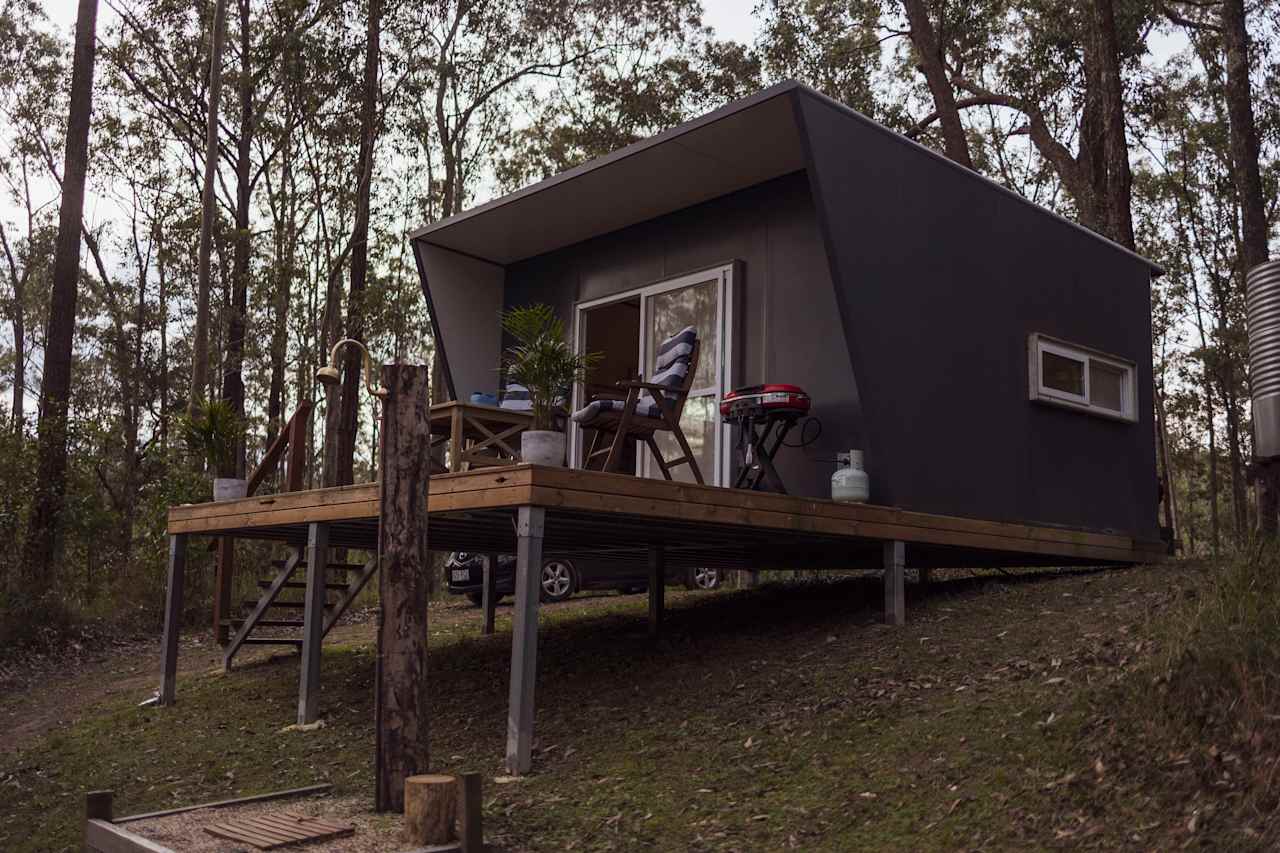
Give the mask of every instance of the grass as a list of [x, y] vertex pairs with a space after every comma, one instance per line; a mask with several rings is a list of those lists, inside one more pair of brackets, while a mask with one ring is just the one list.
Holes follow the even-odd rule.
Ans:
[[[644, 638], [644, 597], [617, 597], [544, 608], [540, 635], [537, 734], [533, 774], [518, 782], [496, 783], [504, 750], [509, 624], [501, 610], [497, 636], [479, 637], [474, 619], [438, 619], [430, 637], [431, 745], [437, 769], [484, 771], [487, 835], [511, 850], [1009, 850], [1083, 846], [1102, 849], [1261, 848], [1269, 825], [1243, 813], [1244, 789], [1207, 786], [1200, 761], [1174, 758], [1205, 752], [1197, 730], [1147, 708], [1185, 705], [1186, 697], [1151, 685], [1153, 674], [1169, 670], [1173, 622], [1207, 585], [1203, 571], [1192, 566], [1112, 572], [1066, 572], [978, 578], [959, 572], [934, 583], [927, 598], [911, 585], [908, 626], [894, 630], [878, 624], [879, 582], [860, 578], [781, 584], [713, 595], [672, 594], [665, 641], [656, 648]], [[0, 758], [0, 850], [73, 849], [84, 790], [112, 787], [121, 811], [134, 812], [327, 781], [341, 793], [370, 793], [373, 652], [360, 642], [325, 650], [322, 705], [327, 727], [312, 733], [279, 733], [294, 718], [298, 659], [289, 655], [223, 675], [185, 677], [174, 709], [137, 709], [132, 700], [109, 703], [22, 753]]]

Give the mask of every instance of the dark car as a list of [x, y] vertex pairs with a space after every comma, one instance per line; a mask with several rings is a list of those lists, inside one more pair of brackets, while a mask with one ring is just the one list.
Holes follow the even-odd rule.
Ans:
[[[571, 560], [559, 557], [549, 557], [543, 565], [540, 577], [541, 601], [556, 602], [565, 600], [577, 592], [585, 590], [616, 590], [625, 594], [648, 590], [647, 573], [643, 566], [621, 568], [606, 561]], [[462, 552], [452, 552], [445, 561], [449, 592], [466, 596], [478, 607], [482, 601], [484, 555]], [[681, 583], [690, 589], [710, 590], [720, 586], [721, 575], [718, 569], [701, 568], [668, 574], [667, 583]], [[511, 555], [499, 555], [495, 587], [498, 597], [513, 595], [515, 587], [515, 558]]]

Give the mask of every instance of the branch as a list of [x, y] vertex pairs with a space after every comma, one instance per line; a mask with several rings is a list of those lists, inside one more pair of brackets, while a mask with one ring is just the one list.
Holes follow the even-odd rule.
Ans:
[[[1191, 29], [1222, 32], [1221, 26], [1205, 22], [1194, 21], [1183, 16], [1178, 13], [1166, 3], [1158, 3], [1156, 7], [1158, 12], [1176, 25]], [[1201, 4], [1192, 4], [1198, 6]]]
[[957, 77], [953, 82], [958, 87], [988, 101], [992, 105], [1003, 106], [1019, 111], [1028, 118], [1029, 123], [1026, 131], [1042, 156], [1052, 164], [1078, 202], [1082, 201], [1081, 193], [1085, 191], [1085, 185], [1079, 173], [1079, 165], [1072, 153], [1052, 135], [1042, 111], [1035, 105], [1016, 97], [996, 93], [964, 78]]
[[[994, 97], [983, 95], [957, 99], [956, 104], [957, 109], [963, 109], [980, 106], [1008, 106], [1001, 97]], [[940, 119], [940, 112], [936, 110], [924, 117], [904, 134], [909, 138], [914, 139], [932, 124]]]

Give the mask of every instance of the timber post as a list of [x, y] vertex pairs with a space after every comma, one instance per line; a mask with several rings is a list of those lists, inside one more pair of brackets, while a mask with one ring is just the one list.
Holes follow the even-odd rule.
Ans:
[[648, 632], [651, 640], [657, 640], [660, 636], [665, 604], [665, 555], [662, 543], [654, 543], [649, 546], [648, 553]]
[[326, 591], [326, 570], [329, 559], [329, 528], [327, 523], [311, 523], [308, 528], [306, 583], [304, 593], [304, 611], [303, 642], [301, 653], [299, 699], [297, 721], [299, 725], [314, 723], [319, 717], [319, 688], [321, 656], [324, 630]]
[[381, 560], [378, 644], [379, 672], [376, 701], [377, 756], [375, 810], [404, 812], [406, 778], [427, 772], [429, 766], [427, 696], [427, 608], [432, 575], [428, 546], [427, 511], [430, 465], [429, 370], [426, 366], [394, 364], [382, 367], [382, 385], [390, 391], [382, 405], [379, 552]]
[[496, 583], [496, 578], [498, 566], [498, 555], [490, 553], [483, 557], [483, 581], [482, 600], [483, 618], [482, 635], [490, 635], [494, 633], [495, 627], [495, 613], [497, 600]]
[[235, 539], [224, 535], [217, 541], [213, 609], [213, 625], [216, 644], [225, 647], [230, 640], [229, 625], [228, 621], [232, 612], [231, 599], [232, 588], [235, 571]]
[[545, 511], [542, 507], [520, 506], [517, 512], [517, 540], [516, 583], [513, 621], [506, 759], [507, 771], [513, 775], [523, 774], [530, 769], [534, 719], [534, 691], [536, 676], [538, 613]]
[[903, 625], [905, 621], [905, 543], [899, 540], [883, 542], [885, 611], [884, 612], [884, 623], [892, 625]]
[[170, 536], [167, 588], [162, 646], [162, 658], [159, 705], [172, 705], [175, 700], [177, 662], [181, 621], [188, 538], [188, 534], [176, 534]]

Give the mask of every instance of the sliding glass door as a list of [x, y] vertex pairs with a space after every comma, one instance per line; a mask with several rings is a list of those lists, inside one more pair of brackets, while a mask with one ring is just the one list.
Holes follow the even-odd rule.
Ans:
[[[654, 376], [656, 355], [661, 342], [688, 326], [696, 327], [701, 349], [691, 388], [681, 419], [681, 427], [707, 484], [724, 484], [728, 477], [728, 430], [720, 422], [718, 406], [722, 395], [733, 386], [733, 265], [726, 265], [577, 305], [575, 339], [579, 352], [590, 351], [588, 341], [597, 346], [601, 336], [591, 333], [594, 312], [606, 306], [639, 303], [636, 363], [643, 378]], [[637, 475], [661, 478], [662, 474], [647, 449], [640, 450], [635, 461]], [[677, 458], [682, 453], [670, 432], [658, 432], [655, 439], [665, 458]], [[581, 464], [583, 437], [576, 424], [570, 437], [572, 458]], [[633, 345], [631, 335], [613, 334], [609, 346], [625, 348]], [[685, 465], [671, 471], [677, 480], [693, 481], [692, 471]], [[584, 405], [590, 396], [581, 385], [575, 391], [575, 405]], [[601, 310], [594, 314], [595, 325], [600, 325], [607, 313]], [[620, 361], [616, 355], [606, 352], [607, 361]], [[617, 311], [608, 311], [608, 316], [615, 319]]]

